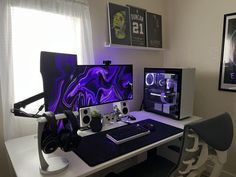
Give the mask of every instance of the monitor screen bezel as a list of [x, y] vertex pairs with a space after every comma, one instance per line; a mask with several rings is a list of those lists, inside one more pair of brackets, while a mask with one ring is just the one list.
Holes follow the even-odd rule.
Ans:
[[[131, 73], [132, 77], [132, 86], [133, 84], [133, 64], [117, 64], [103, 65], [98, 65], [100, 64], [96, 65], [98, 64], [92, 65], [93, 64], [89, 65], [77, 65], [77, 67], [82, 66], [82, 67], [87, 66], [92, 66], [97, 67], [102, 66], [102, 67], [106, 66], [110, 67], [108, 66], [131, 66], [131, 71], [132, 69]], [[83, 106], [79, 108], [82, 108], [96, 106], [108, 104], [113, 103], [124, 101], [128, 101], [133, 100], [133, 95], [134, 97], [133, 92], [133, 86], [132, 88], [132, 98], [130, 99], [126, 99], [118, 101], [113, 101], [104, 103], [96, 104], [88, 106]]]
[[[133, 100], [134, 96], [133, 91], [133, 85], [134, 81], [133, 78], [134, 80], [133, 73], [133, 64], [116, 64], [104, 65], [98, 64], [92, 65], [94, 64], [90, 64], [86, 65], [84, 64], [82, 65], [76, 65], [76, 67], [102, 67], [117, 66], [121, 66], [119, 67], [125, 66], [129, 66], [131, 68], [131, 72], [132, 86], [132, 91], [131, 89], [132, 94], [132, 98], [128, 99], [119, 100], [115, 101], [110, 101], [110, 102], [94, 104], [86, 106], [82, 106], [77, 110], [71, 110], [74, 111], [79, 111], [79, 109], [87, 107], [97, 106], [102, 105], [118, 102], [124, 101], [128, 101]], [[49, 104], [49, 100], [51, 99], [47, 98], [44, 98], [45, 102], [45, 110], [48, 111], [53, 111], [48, 109], [50, 107]], [[54, 113], [61, 113], [64, 111], [54, 111]], [[66, 54], [64, 53], [54, 53], [57, 54]], [[67, 54], [70, 55], [75, 55], [73, 54]], [[52, 53], [54, 52], [50, 52], [48, 53]]]

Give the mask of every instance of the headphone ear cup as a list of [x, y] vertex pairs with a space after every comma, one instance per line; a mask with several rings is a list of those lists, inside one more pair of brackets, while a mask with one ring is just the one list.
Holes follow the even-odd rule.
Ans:
[[73, 150], [77, 148], [81, 139], [81, 137], [76, 134], [78, 133], [72, 132], [71, 135], [71, 139], [70, 144], [71, 150]]
[[53, 112], [46, 112], [42, 115], [47, 119], [47, 123], [45, 124], [41, 139], [41, 148], [45, 154], [48, 154], [54, 152], [58, 147], [58, 143], [57, 126], [57, 121]]
[[66, 152], [71, 151], [77, 148], [80, 140], [80, 138], [77, 134], [73, 134], [75, 133], [68, 131], [70, 130], [62, 130], [60, 134], [60, 142], [61, 146], [60, 146], [62, 150]]
[[60, 146], [63, 151], [68, 152], [69, 151], [68, 148], [68, 143], [70, 140], [70, 132], [67, 130], [63, 129], [63, 131], [62, 129], [59, 135]]
[[53, 152], [58, 148], [58, 144], [57, 137], [56, 137], [49, 133], [46, 137], [42, 138], [41, 147], [41, 148], [45, 154], [49, 154]]

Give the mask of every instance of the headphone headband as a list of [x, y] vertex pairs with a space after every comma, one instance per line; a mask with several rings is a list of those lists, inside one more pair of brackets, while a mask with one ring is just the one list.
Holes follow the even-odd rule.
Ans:
[[57, 121], [54, 113], [52, 112], [45, 112], [43, 115], [46, 119], [50, 127], [53, 134], [56, 135], [57, 133]]
[[76, 119], [76, 117], [72, 111], [70, 110], [65, 110], [64, 112], [70, 123], [72, 127], [72, 131], [74, 132], [78, 132], [77, 131], [79, 128], [78, 123]]

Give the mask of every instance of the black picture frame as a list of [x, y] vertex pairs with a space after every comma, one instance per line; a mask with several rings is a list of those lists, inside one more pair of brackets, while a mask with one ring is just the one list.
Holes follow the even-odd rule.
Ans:
[[160, 15], [149, 12], [146, 13], [147, 19], [147, 47], [162, 48], [162, 16]]
[[221, 58], [220, 67], [219, 82], [218, 89], [220, 90], [227, 91], [236, 92], [236, 13], [231, 13], [229, 14], [225, 14], [224, 16], [223, 31], [222, 41]]
[[128, 7], [112, 3], [109, 2], [108, 5], [108, 14], [109, 32], [109, 39], [111, 44], [130, 45], [131, 45], [130, 30], [130, 26], [129, 9]]
[[138, 7], [130, 6], [132, 5], [126, 5], [129, 7], [130, 17], [131, 38], [131, 45], [134, 46], [139, 46], [146, 47], [146, 10]]

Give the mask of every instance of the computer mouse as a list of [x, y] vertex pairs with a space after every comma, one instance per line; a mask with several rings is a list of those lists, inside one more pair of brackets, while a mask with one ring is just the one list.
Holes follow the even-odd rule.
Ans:
[[155, 127], [152, 123], [147, 123], [143, 125], [143, 127], [151, 131], [152, 132], [153, 130], [154, 132], [156, 128]]
[[130, 115], [128, 115], [128, 118], [133, 121], [137, 119], [134, 117], [135, 116]]

